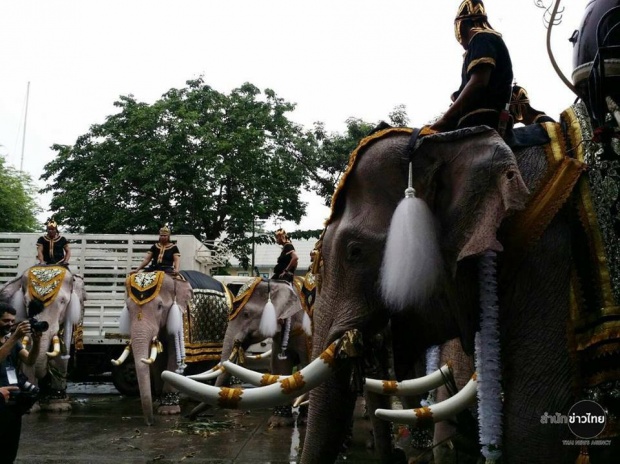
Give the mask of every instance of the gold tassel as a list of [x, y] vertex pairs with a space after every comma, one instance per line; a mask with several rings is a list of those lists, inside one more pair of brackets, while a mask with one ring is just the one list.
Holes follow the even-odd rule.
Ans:
[[579, 455], [576, 460], [574, 464], [590, 464], [590, 462], [588, 450], [586, 446], [582, 445], [580, 451]]

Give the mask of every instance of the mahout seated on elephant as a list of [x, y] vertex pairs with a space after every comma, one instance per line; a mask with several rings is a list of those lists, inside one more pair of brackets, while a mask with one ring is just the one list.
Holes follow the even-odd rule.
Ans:
[[[64, 265], [45, 265], [30, 267], [21, 275], [6, 283], [0, 290], [0, 297], [10, 299], [13, 306], [17, 311], [17, 321], [29, 319], [32, 324], [35, 320], [49, 327], [41, 333], [40, 348], [35, 364], [25, 367], [24, 371], [32, 383], [40, 388], [39, 403], [42, 409], [52, 411], [69, 411], [71, 407], [70, 401], [66, 394], [66, 382], [68, 365], [75, 326], [81, 322], [86, 296], [83, 278], [73, 273]], [[28, 336], [22, 341], [27, 349], [31, 341]], [[46, 351], [51, 347], [51, 351]]]
[[[259, 383], [291, 374], [296, 366], [304, 366], [308, 364], [311, 342], [311, 317], [314, 300], [315, 283], [310, 273], [304, 278], [297, 276], [293, 284], [285, 280], [278, 280], [255, 278], [240, 288], [234, 301], [224, 339], [221, 359], [243, 365], [246, 357], [245, 352], [250, 346], [267, 338], [272, 338], [269, 375], [259, 378]], [[294, 424], [291, 403], [275, 407], [268, 426], [275, 427]], [[230, 369], [221, 368], [221, 364], [212, 370], [215, 374], [220, 373], [215, 382], [217, 388], [229, 386], [230, 376]], [[208, 406], [205, 402], [190, 412], [190, 417], [194, 418]], [[197, 375], [189, 378], [204, 380], [214, 376]], [[297, 417], [305, 422], [305, 413]], [[243, 377], [245, 372], [239, 372], [238, 376]], [[250, 378], [242, 379], [252, 382]]]
[[157, 243], [153, 244], [145, 256], [143, 260], [133, 272], [138, 272], [145, 268], [148, 272], [160, 270], [171, 273], [178, 273], [180, 268], [180, 251], [175, 243], [171, 242], [171, 231], [170, 226], [166, 225], [159, 229], [159, 239]]
[[[266, 405], [263, 395], [274, 393], [277, 402], [311, 388], [309, 415], [302, 456], [302, 463], [333, 462], [339, 453], [357, 396], [350, 387], [358, 362], [354, 360], [355, 348], [390, 323], [397, 380], [430, 347], [458, 337], [467, 353], [473, 353], [475, 335], [480, 327], [478, 260], [489, 250], [498, 254], [497, 294], [503, 426], [494, 431], [503, 441], [501, 448], [505, 462], [574, 462], [580, 449], [562, 445], [562, 440], [575, 438], [567, 427], [556, 427], [540, 423], [545, 412], [566, 414], [577, 398], [572, 388], [576, 367], [573, 360], [570, 303], [570, 291], [578, 291], [570, 277], [574, 268], [574, 228], [589, 219], [576, 220], [574, 208], [582, 194], [585, 190], [582, 135], [572, 120], [561, 125], [549, 123], [522, 128], [533, 143], [509, 148], [497, 133], [484, 126], [424, 137], [412, 154], [408, 148], [411, 129], [391, 129], [373, 134], [363, 141], [352, 155], [349, 166], [332, 201], [332, 212], [321, 241], [320, 293], [313, 313], [313, 362], [293, 379], [279, 380], [279, 384], [244, 392], [242, 403], [231, 401], [227, 407]], [[392, 258], [384, 256], [391, 220], [408, 184], [409, 159], [414, 190], [430, 211], [429, 224], [410, 223], [401, 240], [419, 244], [423, 254], [416, 257], [400, 250], [408, 266], [394, 286], [380, 278], [389, 274], [385, 267]], [[196, 386], [192, 381], [165, 372], [166, 379], [201, 401], [211, 396], [211, 392]], [[435, 237], [437, 256], [424, 254]], [[581, 246], [588, 255], [593, 242], [586, 237]], [[565, 117], [575, 116], [577, 110], [566, 111]], [[392, 456], [386, 452], [381, 458], [387, 462]]]
[[[152, 392], [159, 396], [158, 415], [180, 414], [179, 395], [175, 389], [161, 381], [161, 372], [167, 368], [183, 373], [188, 364], [212, 363], [220, 357], [226, 322], [232, 303], [232, 296], [227, 288], [213, 277], [197, 271], [181, 271], [177, 274], [156, 271], [150, 272], [131, 273], [126, 279], [127, 303], [121, 314], [120, 331], [130, 335], [130, 342], [119, 359], [111, 361], [117, 366], [124, 362], [132, 351], [146, 425], [152, 425], [154, 421]], [[163, 356], [156, 355], [165, 352]]]

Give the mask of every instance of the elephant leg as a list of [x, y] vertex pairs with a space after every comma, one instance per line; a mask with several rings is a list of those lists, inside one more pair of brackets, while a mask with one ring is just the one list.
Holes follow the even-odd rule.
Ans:
[[59, 358], [54, 358], [48, 362], [47, 374], [38, 382], [41, 390], [41, 398], [39, 402], [41, 410], [52, 412], [70, 412], [72, 408], [70, 400], [66, 393], [67, 381], [66, 381], [68, 366], [68, 360], [64, 360]]
[[174, 349], [174, 343], [169, 340], [165, 348], [165, 352], [169, 355], [165, 357], [159, 357], [152, 367], [155, 371], [151, 376], [153, 383], [153, 389], [159, 396], [159, 404], [156, 413], [160, 415], [179, 415], [181, 411], [180, 404], [180, 396], [178, 391], [168, 384], [163, 382], [161, 378], [161, 374], [164, 369], [175, 372], [176, 368], [176, 357]]

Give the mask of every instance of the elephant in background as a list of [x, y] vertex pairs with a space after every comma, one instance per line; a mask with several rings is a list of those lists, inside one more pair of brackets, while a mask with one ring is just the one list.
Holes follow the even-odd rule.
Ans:
[[[168, 274], [161, 271], [145, 272], [128, 275], [126, 282], [127, 294], [126, 307], [121, 315], [121, 332], [129, 334], [131, 339], [122, 356], [112, 362], [117, 365], [123, 362], [132, 351], [134, 359], [144, 417], [147, 425], [152, 425], [154, 421], [152, 392], [161, 397], [157, 413], [163, 415], [180, 414], [179, 395], [174, 388], [162, 382], [160, 374], [165, 369], [183, 372], [187, 362], [194, 360], [198, 362], [210, 358], [201, 352], [199, 343], [192, 343], [191, 330], [187, 325], [187, 321], [191, 314], [195, 326], [208, 323], [224, 326], [232, 298], [225, 286], [211, 277], [196, 271], [181, 271], [179, 275]], [[193, 300], [199, 292], [203, 293], [206, 299], [203, 306]], [[208, 308], [208, 314], [202, 312], [204, 308]], [[156, 356], [162, 352], [166, 352], [164, 356]]]
[[[304, 279], [297, 278], [294, 286], [283, 280], [271, 280], [256, 278], [240, 288], [234, 301], [232, 310], [228, 318], [228, 324], [224, 338], [222, 352], [222, 360], [230, 360], [240, 364], [244, 364], [244, 352], [252, 345], [271, 337], [273, 342], [270, 363], [270, 374], [275, 375], [291, 375], [295, 366], [308, 364], [310, 349], [311, 324], [310, 317], [314, 300], [307, 295], [308, 287], [314, 288], [313, 282], [304, 288]], [[276, 407], [268, 422], [271, 427], [292, 425], [294, 420], [289, 406]], [[216, 387], [228, 386], [231, 375], [224, 369], [215, 382]], [[189, 414], [193, 419], [208, 406], [202, 403]], [[272, 303], [275, 314], [270, 315], [266, 309], [268, 302]], [[270, 316], [274, 318], [270, 324], [265, 320]]]
[[[71, 405], [66, 393], [66, 378], [74, 326], [79, 324], [83, 316], [86, 295], [83, 278], [73, 274], [64, 266], [33, 266], [25, 271], [22, 275], [6, 283], [0, 291], [0, 296], [10, 299], [17, 312], [17, 321], [33, 317], [42, 322], [47, 322], [49, 326], [42, 334], [40, 351], [34, 366], [24, 366], [24, 371], [32, 383], [38, 385], [41, 391], [39, 404], [43, 410], [56, 411], [71, 411]], [[43, 309], [39, 314], [27, 314], [27, 309], [33, 298], [41, 301]], [[51, 346], [51, 351], [47, 351]]]

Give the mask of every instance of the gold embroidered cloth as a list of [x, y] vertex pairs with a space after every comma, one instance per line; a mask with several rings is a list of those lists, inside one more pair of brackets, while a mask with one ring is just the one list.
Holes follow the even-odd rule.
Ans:
[[60, 289], [67, 270], [64, 266], [36, 266], [28, 269], [28, 291], [31, 298], [36, 298], [42, 301], [46, 307], [53, 302]]

